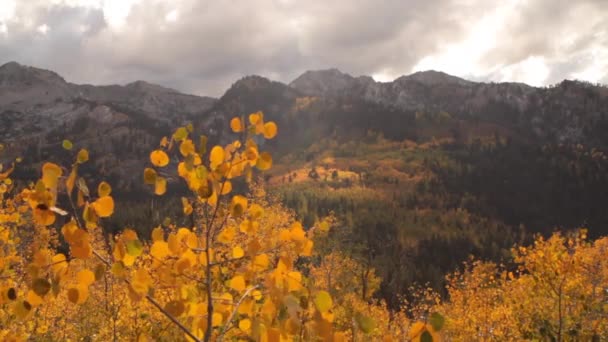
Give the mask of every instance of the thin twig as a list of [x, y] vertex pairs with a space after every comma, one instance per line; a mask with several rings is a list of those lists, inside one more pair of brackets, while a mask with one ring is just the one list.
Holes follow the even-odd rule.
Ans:
[[219, 336], [218, 337], [217, 342], [221, 342], [222, 341], [225, 334], [228, 330], [236, 313], [237, 312], [239, 307], [245, 298], [248, 297], [251, 292], [259, 287], [258, 284], [247, 289], [241, 298], [240, 298], [235, 307], [231, 313]]

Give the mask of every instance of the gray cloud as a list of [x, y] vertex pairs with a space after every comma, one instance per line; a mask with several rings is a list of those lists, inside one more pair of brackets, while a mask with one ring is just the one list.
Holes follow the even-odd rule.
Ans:
[[[488, 16], [497, 15], [496, 6], [503, 6], [507, 1], [465, 0], [361, 0], [325, 1], [266, 0], [254, 1], [220, 0], [141, 0], [133, 5], [122, 28], [113, 27], [111, 13], [99, 7], [78, 6], [78, 0], [56, 0], [51, 4], [42, 0], [18, 1], [13, 17], [0, 22], [0, 63], [11, 60], [55, 70], [72, 82], [97, 84], [122, 83], [142, 79], [196, 94], [220, 95], [231, 83], [246, 74], [258, 74], [286, 82], [308, 69], [336, 67], [352, 74], [383, 74], [393, 77], [408, 73], [424, 59], [443, 60], [450, 57], [450, 47], [465, 45], [478, 31], [487, 29], [476, 25]], [[475, 61], [445, 71], [486, 80], [524, 80], [531, 67], [524, 63], [531, 58], [541, 58], [548, 71], [536, 78], [546, 84], [583, 74], [605, 83], [608, 75], [608, 40], [608, 2], [603, 0], [541, 0], [515, 1], [504, 10], [503, 22], [494, 29], [493, 44], [480, 52]], [[467, 61], [468, 52], [465, 48], [456, 55], [459, 61]], [[166, 21], [167, 13], [177, 10], [176, 21]], [[37, 30], [41, 24], [49, 27], [45, 35]], [[431, 63], [430, 67], [441, 70], [445, 65]]]

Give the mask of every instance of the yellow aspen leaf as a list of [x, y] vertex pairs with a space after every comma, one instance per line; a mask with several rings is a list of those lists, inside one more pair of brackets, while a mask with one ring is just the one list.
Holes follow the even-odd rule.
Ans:
[[230, 181], [227, 180], [223, 183], [222, 188], [222, 195], [225, 195], [231, 192], [232, 190], [232, 183]]
[[122, 240], [126, 242], [136, 240], [138, 239], [137, 233], [135, 230], [128, 228], [122, 232], [122, 237], [121, 235]]
[[423, 322], [418, 321], [413, 324], [412, 325], [409, 331], [409, 338], [413, 340], [420, 337], [420, 336], [426, 329], [426, 324]]
[[234, 238], [236, 234], [236, 230], [234, 226], [230, 226], [226, 228], [225, 228], [219, 233], [217, 238], [219, 242], [226, 244], [227, 244], [231, 243]]
[[330, 310], [333, 305], [333, 302], [331, 297], [329, 293], [325, 291], [320, 291], [316, 293], [314, 300], [315, 305], [318, 311], [322, 313], [327, 311]]
[[186, 236], [186, 244], [189, 248], [194, 249], [196, 249], [200, 247], [199, 242], [200, 242], [199, 238], [195, 232], [188, 230], [188, 232]]
[[163, 167], [169, 164], [169, 158], [167, 154], [162, 150], [156, 150], [150, 153], [150, 160], [153, 165], [159, 167]]
[[151, 248], [150, 250], [150, 254], [155, 258], [161, 260], [168, 256], [170, 253], [169, 246], [167, 242], [160, 240], [158, 240], [153, 243]]
[[263, 134], [266, 139], [271, 139], [275, 137], [277, 133], [278, 129], [276, 124], [273, 122], [268, 122], [264, 124], [264, 130]]
[[260, 301], [263, 297], [262, 292], [258, 290], [254, 290], [252, 293], [252, 298], [257, 301]]
[[253, 310], [255, 302], [253, 299], [249, 298], [243, 300], [238, 308], [237, 312], [242, 315], [246, 315], [251, 316], [253, 315]]
[[305, 244], [302, 247], [300, 251], [300, 255], [303, 256], [311, 256], [312, 254], [313, 246], [314, 244], [312, 240], [306, 240]]
[[238, 132], [242, 132], [244, 127], [243, 126], [241, 119], [237, 117], [233, 117], [230, 122], [230, 126], [233, 132], [238, 133]]
[[46, 188], [52, 189], [56, 189], [58, 180], [62, 173], [62, 169], [57, 165], [53, 163], [48, 163], [48, 162], [43, 165], [42, 170], [42, 180]]
[[194, 153], [195, 151], [195, 147], [191, 139], [184, 139], [180, 145], [179, 149], [181, 154], [185, 157], [186, 157]]
[[279, 240], [283, 242], [287, 242], [291, 240], [291, 236], [290, 231], [286, 229], [281, 229], [279, 233]]
[[157, 227], [153, 229], [152, 234], [152, 239], [154, 242], [159, 241], [164, 241], [164, 232], [162, 228], [161, 227]]
[[167, 147], [169, 145], [169, 141], [167, 137], [165, 135], [161, 140], [159, 145], [161, 146], [159, 147]]
[[255, 229], [253, 224], [250, 220], [246, 219], [242, 221], [239, 226], [239, 230], [243, 233], [247, 234], [252, 233], [254, 233], [256, 229]]
[[82, 149], [78, 152], [77, 157], [77, 163], [80, 164], [87, 162], [89, 159], [89, 153], [86, 149]]
[[196, 191], [198, 196], [199, 196], [203, 199], [208, 199], [214, 195], [215, 193], [213, 189], [213, 187], [209, 181], [205, 181], [200, 185]]
[[212, 169], [216, 169], [219, 165], [223, 163], [225, 158], [225, 154], [224, 149], [220, 146], [214, 146], [211, 151], [210, 154], [210, 166]]
[[248, 202], [246, 197], [240, 195], [236, 195], [232, 198], [230, 208], [230, 214], [234, 217], [238, 217], [242, 215], [245, 211], [247, 208], [247, 202]]
[[295, 222], [292, 226], [290, 230], [290, 236], [292, 240], [300, 242], [306, 240], [306, 234], [300, 222]]
[[71, 255], [75, 258], [82, 259], [86, 259], [92, 256], [92, 249], [91, 245], [87, 242], [86, 244], [71, 246]]
[[69, 176], [66, 180], [66, 186], [68, 195], [70, 195], [70, 197], [72, 193], [76, 182], [77, 172], [77, 166], [79, 165], [75, 165], [72, 169]]
[[249, 115], [249, 121], [251, 125], [256, 125], [261, 121], [263, 120], [263, 115], [261, 112], [257, 112]]
[[261, 313], [264, 318], [265, 319], [270, 321], [274, 319], [276, 317], [277, 309], [275, 305], [272, 300], [265, 300], [263, 304], [261, 309]]
[[302, 287], [302, 277], [300, 272], [293, 271], [288, 273], [286, 278], [288, 286], [288, 291], [297, 291], [301, 289]]
[[32, 288], [33, 292], [37, 294], [39, 296], [45, 296], [51, 289], [51, 285], [48, 280], [41, 278], [36, 278], [32, 283]]
[[273, 161], [272, 160], [272, 156], [267, 152], [262, 152], [257, 160], [257, 163], [255, 164], [258, 169], [263, 171], [266, 170], [270, 169], [272, 166]]
[[80, 271], [79, 271], [77, 275], [77, 279], [79, 283], [84, 285], [85, 286], [90, 286], [95, 280], [95, 275], [93, 272], [88, 269], [84, 269]]
[[241, 258], [243, 257], [245, 253], [243, 249], [239, 246], [237, 246], [232, 249], [232, 257], [236, 259]]
[[330, 322], [330, 323], [334, 321], [335, 317], [335, 314], [333, 312], [329, 311], [322, 313], [321, 315], [325, 321]]
[[235, 275], [230, 281], [230, 285], [229, 286], [233, 289], [239, 292], [241, 292], [245, 290], [246, 286], [245, 280], [243, 276], [239, 275]]
[[73, 148], [73, 144], [70, 140], [64, 139], [62, 143], [62, 147], [66, 150], [71, 150]]
[[68, 299], [71, 302], [75, 304], [81, 304], [85, 302], [88, 297], [88, 288], [80, 285], [77, 285], [77, 286], [69, 288], [67, 293]]
[[33, 290], [29, 290], [26, 297], [27, 302], [33, 306], [33, 307], [37, 307], [38, 306], [44, 302], [43, 298], [34, 291]]
[[132, 287], [135, 292], [142, 295], [147, 293], [149, 289], [152, 284], [152, 280], [148, 272], [144, 269], [141, 268], [136, 271], [134, 276], [132, 280]]
[[33, 216], [35, 223], [45, 226], [52, 225], [55, 221], [55, 215], [52, 211], [44, 209], [36, 208], [33, 213]]
[[98, 196], [100, 197], [109, 196], [112, 190], [111, 186], [106, 182], [104, 181], [98, 185]]
[[212, 315], [212, 326], [215, 327], [220, 326], [223, 322], [223, 318], [222, 314], [218, 313], [219, 312], [214, 312]]
[[247, 246], [247, 253], [252, 256], [257, 254], [261, 248], [262, 247], [257, 239], [254, 239], [250, 241]]
[[112, 197], [110, 196], [103, 196], [96, 200], [92, 205], [95, 212], [98, 216], [104, 218], [104, 217], [108, 217], [112, 215], [114, 211], [114, 201]]
[[140, 240], [132, 240], [128, 241], [124, 244], [126, 245], [127, 253], [132, 256], [136, 257], [142, 254], [143, 250], [143, 246]]
[[371, 333], [375, 328], [375, 322], [371, 317], [364, 315], [358, 312], [355, 316], [355, 320], [360, 330], [367, 334]]
[[67, 266], [68, 266], [66, 258], [67, 257], [63, 254], [60, 253], [55, 255], [51, 258], [52, 265], [51, 268], [53, 272], [56, 276], [64, 274], [67, 270]]
[[192, 214], [193, 210], [193, 208], [189, 201], [186, 197], [183, 197], [181, 198], [182, 202], [183, 212], [185, 215], [189, 215]]
[[270, 263], [270, 260], [267, 254], [260, 254], [255, 256], [253, 261], [254, 271], [260, 271], [265, 270], [269, 267]]
[[165, 178], [161, 177], [157, 177], [155, 183], [155, 194], [161, 196], [159, 195], [163, 195], [166, 191], [167, 182]]
[[180, 127], [174, 132], [173, 137], [173, 139], [177, 141], [180, 141], [186, 139], [188, 135], [188, 131], [186, 127]]
[[249, 207], [249, 211], [248, 209], [251, 218], [253, 219], [257, 219], [261, 217], [262, 216], [264, 211], [263, 207], [258, 204], [253, 204]]
[[238, 325], [240, 330], [247, 332], [249, 332], [251, 328], [251, 320], [247, 319], [241, 319]]
[[257, 148], [252, 146], [253, 147], [248, 147], [245, 152], [245, 156], [249, 162], [251, 166], [257, 165], [256, 164], [259, 156]]
[[193, 264], [189, 258], [187, 258], [181, 257], [175, 264], [175, 269], [177, 273], [182, 274], [188, 269], [192, 267], [194, 265]]
[[151, 185], [155, 184], [157, 174], [155, 170], [150, 168], [145, 168], [144, 171], [144, 183], [147, 184]]
[[185, 311], [185, 306], [183, 302], [174, 300], [167, 303], [164, 308], [168, 313], [177, 318], [178, 317], [182, 315]]

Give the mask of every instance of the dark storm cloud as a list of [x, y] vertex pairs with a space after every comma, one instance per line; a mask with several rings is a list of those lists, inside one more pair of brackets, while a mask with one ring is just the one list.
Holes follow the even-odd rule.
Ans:
[[[393, 77], [410, 72], [425, 57], [446, 58], [448, 47], [463, 43], [477, 30], [486, 30], [475, 25], [484, 17], [496, 14], [496, 6], [510, 3], [504, 22], [496, 29], [493, 45], [482, 51], [472, 65], [446, 70], [459, 75], [498, 81], [511, 77], [516, 78], [529, 71], [518, 66], [531, 57], [541, 57], [549, 72], [538, 79], [551, 83], [574, 75], [600, 73], [594, 77], [605, 82], [608, 69], [599, 59], [608, 58], [608, 32], [604, 31], [608, 26], [608, 1], [598, 0], [568, 1], [564, 0], [508, 1], [465, 0], [366, 0], [322, 1], [269, 0], [251, 1], [221, 0], [136, 0], [122, 26], [116, 24], [115, 12], [101, 6], [99, 0], [53, 0], [54, 5], [41, 0], [17, 1], [16, 19], [6, 19], [7, 33], [0, 32], [0, 62], [11, 60], [55, 70], [73, 82], [98, 84], [121, 83], [142, 79], [192, 93], [219, 95], [234, 81], [246, 74], [258, 74], [286, 82], [308, 69], [336, 67], [352, 74], [383, 74]], [[42, 24], [49, 28], [45, 35], [37, 30]], [[467, 53], [461, 53], [457, 58], [466, 61]], [[443, 69], [443, 64], [439, 63], [432, 68]]]

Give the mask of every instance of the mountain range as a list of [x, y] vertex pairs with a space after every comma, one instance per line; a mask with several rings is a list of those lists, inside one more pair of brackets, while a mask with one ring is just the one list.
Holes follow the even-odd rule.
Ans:
[[583, 82], [566, 80], [554, 86], [539, 88], [520, 83], [482, 83], [469, 81], [437, 71], [426, 71], [400, 77], [391, 82], [377, 82], [368, 76], [353, 77], [336, 69], [307, 71], [288, 84], [278, 82], [259, 76], [246, 76], [237, 81], [219, 98], [190, 95], [158, 85], [138, 81], [124, 85], [79, 85], [68, 82], [55, 72], [10, 62], [0, 66], [0, 142], [9, 147], [4, 157], [24, 157], [22, 171], [25, 177], [35, 177], [39, 161], [65, 156], [61, 149], [62, 140], [69, 139], [91, 151], [97, 175], [116, 182], [118, 190], [133, 191], [142, 189], [139, 175], [147, 160], [147, 155], [163, 136], [169, 134], [177, 127], [190, 123], [211, 138], [212, 142], [222, 142], [231, 137], [226, 129], [229, 118], [261, 110], [269, 120], [277, 121], [281, 134], [266, 147], [278, 156], [307, 153], [307, 160], [314, 159], [306, 149], [328, 136], [340, 142], [359, 140], [373, 131], [392, 141], [413, 141], [418, 143], [443, 138], [465, 143], [489, 136], [497, 136], [530, 144], [578, 144], [604, 150], [608, 147], [608, 88]]
[[[395, 304], [410, 284], [427, 282], [437, 289], [443, 289], [444, 275], [460, 265], [470, 254], [503, 262], [511, 246], [530, 238], [531, 233], [587, 226], [592, 236], [608, 233], [608, 215], [603, 207], [608, 199], [608, 87], [568, 79], [553, 86], [539, 88], [520, 83], [477, 83], [436, 71], [419, 72], [387, 82], [377, 82], [369, 76], [354, 77], [335, 69], [307, 71], [288, 84], [253, 75], [239, 79], [219, 98], [190, 95], [141, 80], [124, 85], [93, 86], [72, 84], [54, 72], [11, 62], [0, 66], [0, 142], [4, 147], [0, 164], [22, 157], [15, 176], [27, 182], [37, 178], [41, 161], [53, 161], [68, 166], [74, 156], [61, 148], [64, 138], [90, 150], [91, 160], [78, 171], [87, 179], [109, 181], [123, 203], [118, 206], [109, 231], [128, 226], [152, 228], [162, 222], [162, 216], [174, 210], [155, 200], [150, 190], [143, 185], [142, 171], [148, 162], [149, 152], [178, 127], [192, 122], [196, 133], [206, 134], [212, 143], [226, 143], [235, 137], [227, 128], [230, 118], [263, 110], [266, 120], [276, 121], [280, 130], [276, 139], [261, 143], [261, 148], [272, 152], [275, 166], [262, 179], [308, 227], [330, 213], [340, 221], [335, 243], [375, 268], [384, 280], [380, 295]], [[168, 171], [169, 184], [179, 193], [179, 185]]]

